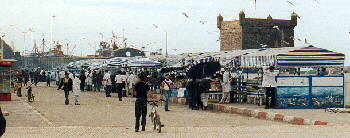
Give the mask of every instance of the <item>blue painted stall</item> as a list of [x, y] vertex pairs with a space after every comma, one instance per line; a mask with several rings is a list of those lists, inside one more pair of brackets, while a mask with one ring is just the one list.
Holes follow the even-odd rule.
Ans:
[[[275, 108], [284, 108], [282, 109], [290, 108], [294, 109], [301, 108], [339, 108], [344, 107], [344, 78], [343, 74], [338, 76], [276, 76], [277, 83], [276, 106]], [[310, 46], [290, 51], [287, 53], [277, 54], [277, 66], [280, 68], [342, 68], [344, 65], [345, 55], [341, 53], [334, 52], [329, 50], [315, 47], [310, 45]]]
[[276, 76], [277, 81], [276, 106], [275, 108], [285, 109], [316, 108], [340, 108], [344, 107], [344, 76]]

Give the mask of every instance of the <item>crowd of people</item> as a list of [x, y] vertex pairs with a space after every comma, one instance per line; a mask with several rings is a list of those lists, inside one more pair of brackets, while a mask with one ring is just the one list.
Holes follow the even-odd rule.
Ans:
[[79, 97], [82, 92], [91, 91], [100, 92], [104, 92], [106, 97], [111, 97], [112, 93], [118, 93], [117, 100], [122, 101], [123, 97], [136, 97], [135, 106], [135, 115], [136, 119], [135, 130], [137, 132], [141, 123], [142, 129], [143, 131], [145, 126], [145, 118], [147, 111], [147, 94], [151, 91], [155, 92], [157, 89], [163, 95], [164, 105], [164, 109], [166, 112], [170, 111], [169, 106], [169, 99], [174, 96], [173, 89], [185, 89], [186, 91], [183, 96], [186, 98], [186, 104], [188, 104], [189, 108], [193, 110], [200, 110], [198, 109], [206, 110], [208, 107], [209, 91], [211, 88], [211, 83], [214, 78], [222, 84], [224, 94], [221, 102], [226, 103], [229, 99], [230, 87], [229, 89], [231, 75], [226, 72], [222, 72], [218, 74], [213, 78], [208, 77], [194, 78], [189, 78], [186, 76], [176, 75], [171, 73], [165, 74], [161, 74], [145, 72], [121, 71], [110, 70], [92, 69], [83, 69], [79, 71], [70, 71], [57, 69], [51, 71], [39, 69], [34, 69], [27, 71], [23, 70], [19, 71], [15, 71], [16, 80], [14, 84], [16, 88], [17, 94], [20, 98], [21, 94], [21, 86], [33, 85], [37, 86], [38, 82], [45, 82], [47, 87], [53, 87], [50, 82], [54, 81], [58, 90], [62, 90], [64, 93], [64, 104], [70, 105], [69, 96], [72, 92], [74, 96], [74, 105], [80, 105], [79, 101]]

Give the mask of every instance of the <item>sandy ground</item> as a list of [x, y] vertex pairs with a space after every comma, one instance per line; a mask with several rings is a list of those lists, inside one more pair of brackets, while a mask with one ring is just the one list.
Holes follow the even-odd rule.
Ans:
[[[53, 87], [48, 87], [40, 86], [33, 89], [37, 101], [31, 103], [27, 103], [25, 97], [19, 98], [14, 96], [14, 100], [9, 102], [0, 102], [2, 109], [8, 111], [11, 115], [6, 117], [8, 124], [7, 132], [4, 136], [5, 138], [10, 137], [33, 137], [37, 138], [42, 137], [133, 137], [227, 137], [336, 137], [345, 137], [350, 136], [350, 127], [345, 123], [328, 126], [300, 126], [271, 121], [264, 120], [232, 114], [203, 111], [193, 111], [182, 105], [170, 105], [171, 112], [164, 112], [162, 107], [159, 108], [161, 119], [164, 125], [163, 132], [159, 134], [151, 130], [151, 123], [147, 125], [146, 132], [134, 133], [134, 98], [124, 98], [122, 102], [118, 101], [114, 93], [111, 98], [106, 98], [104, 93], [92, 92], [83, 92], [80, 97], [81, 105], [77, 106], [73, 105], [64, 105], [64, 96], [63, 91], [58, 91]], [[73, 102], [73, 95], [70, 95], [70, 101]], [[149, 117], [147, 121], [150, 122]]]

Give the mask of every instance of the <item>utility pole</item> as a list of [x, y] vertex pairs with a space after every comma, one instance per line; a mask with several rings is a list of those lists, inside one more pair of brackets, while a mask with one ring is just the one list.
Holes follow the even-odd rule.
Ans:
[[94, 42], [94, 46], [95, 54], [95, 58], [97, 55], [97, 45], [95, 40]]
[[124, 49], [126, 47], [125, 36], [124, 37], [125, 32], [125, 29], [123, 27], [122, 34], [123, 39], [123, 43]]
[[46, 35], [42, 34], [42, 38], [43, 36], [42, 41], [42, 53], [46, 52], [45, 51], [45, 36]]
[[67, 49], [67, 56], [69, 56], [69, 43], [67, 41], [66, 45]]
[[51, 18], [50, 29], [50, 40], [51, 48], [55, 47], [54, 46], [53, 41], [53, 24], [55, 16], [54, 14]]
[[166, 51], [165, 56], [168, 57], [168, 34], [166, 30], [165, 33], [165, 38], [166, 36], [165, 43], [165, 53]]
[[23, 54], [26, 55], [26, 32], [22, 32], [23, 34], [23, 42], [24, 50]]

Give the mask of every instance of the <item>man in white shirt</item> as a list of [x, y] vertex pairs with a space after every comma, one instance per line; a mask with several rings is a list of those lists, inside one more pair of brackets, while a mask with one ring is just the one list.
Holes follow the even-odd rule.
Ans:
[[104, 88], [106, 93], [106, 97], [111, 97], [111, 90], [112, 84], [110, 71], [106, 71], [108, 72], [104, 75], [103, 79], [104, 81], [105, 88]]
[[126, 87], [127, 81], [127, 77], [126, 72], [123, 72], [121, 73], [122, 77], [122, 96], [126, 96], [126, 91], [127, 85]]
[[136, 83], [137, 76], [135, 75], [131, 72], [127, 78], [128, 86], [126, 87], [130, 88], [128, 90], [129, 95], [132, 95], [133, 89]]
[[262, 87], [264, 87], [266, 91], [265, 96], [266, 96], [265, 101], [266, 109], [273, 108], [274, 108], [276, 101], [276, 88], [277, 84], [275, 76], [276, 77], [278, 73], [279, 72], [275, 72], [273, 66], [272, 66], [268, 68], [264, 68], [264, 72], [263, 77]]
[[223, 75], [223, 79], [222, 88], [223, 95], [221, 100], [220, 103], [229, 103], [230, 99], [231, 84], [230, 79], [230, 72], [227, 70], [226, 70]]
[[73, 86], [74, 100], [74, 104], [76, 105], [80, 105], [78, 101], [78, 97], [79, 97], [81, 91], [80, 88], [80, 84], [81, 82], [79, 78], [79, 76], [81, 75], [77, 74], [73, 81]]
[[124, 75], [123, 77], [122, 72], [118, 72], [118, 73], [115, 77], [116, 86], [116, 90], [118, 94], [119, 101], [122, 101], [122, 95], [123, 85]]
[[165, 100], [165, 107], [164, 105], [165, 111], [170, 111], [168, 108], [169, 99], [171, 96], [171, 92], [172, 92], [171, 90], [173, 83], [170, 79], [170, 77], [169, 76], [165, 76], [165, 80], [163, 81], [161, 87], [162, 85], [162, 88]]

